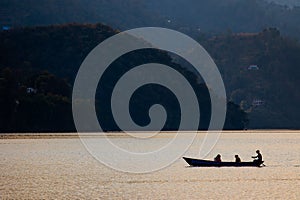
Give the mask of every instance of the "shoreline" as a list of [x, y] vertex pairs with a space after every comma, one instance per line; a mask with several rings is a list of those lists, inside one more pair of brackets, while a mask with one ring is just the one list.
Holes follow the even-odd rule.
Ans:
[[[56, 132], [58, 133], [0, 133], [0, 140], [7, 139], [80, 139], [80, 137], [96, 137], [94, 136], [103, 137], [127, 137], [128, 135], [124, 132], [115, 132], [93, 133], [84, 133], [81, 135], [75, 132], [71, 133], [62, 133]], [[238, 134], [242, 133], [255, 134], [270, 134], [270, 133], [274, 134], [293, 133], [298, 134], [300, 130], [278, 129], [262, 129], [260, 130], [257, 129], [253, 130], [225, 130], [220, 133], [223, 134]], [[174, 134], [177, 132], [175, 131], [162, 131], [158, 133], [167, 134]], [[206, 131], [198, 131], [199, 134], [205, 134], [208, 132]], [[154, 131], [143, 131], [145, 132], [140, 132], [143, 133], [150, 133]], [[189, 133], [192, 131], [184, 131], [183, 132]]]

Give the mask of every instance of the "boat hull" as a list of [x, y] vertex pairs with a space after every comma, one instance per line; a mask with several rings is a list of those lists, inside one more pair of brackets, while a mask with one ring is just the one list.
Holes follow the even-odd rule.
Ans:
[[261, 167], [264, 161], [260, 162], [239, 162], [241, 163], [233, 162], [218, 162], [206, 160], [196, 159], [184, 157], [183, 158], [190, 166], [199, 167]]

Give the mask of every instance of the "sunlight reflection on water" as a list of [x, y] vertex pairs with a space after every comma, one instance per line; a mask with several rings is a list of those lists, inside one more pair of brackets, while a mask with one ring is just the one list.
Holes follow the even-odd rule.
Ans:
[[[259, 168], [198, 168], [190, 167], [181, 159], [163, 170], [153, 173], [136, 175], [118, 172], [104, 166], [88, 154], [78, 138], [62, 139], [0, 139], [0, 171], [0, 198], [25, 199], [39, 198], [50, 199], [63, 199], [78, 198], [93, 199], [97, 198], [106, 199], [205, 199], [209, 198], [214, 199], [247, 199], [251, 198], [276, 199], [299, 199], [300, 177], [300, 132], [294, 131], [263, 131], [248, 132], [223, 133], [217, 145], [206, 159], [211, 159], [218, 153], [222, 154], [223, 160], [233, 161], [235, 154], [239, 154], [243, 161], [250, 160], [256, 149], [261, 149], [267, 167]], [[163, 143], [171, 137], [173, 133], [163, 133], [156, 137], [152, 144], [148, 143], [146, 148], [151, 149], [156, 146]], [[192, 157], [197, 157], [199, 152], [199, 145], [205, 134], [200, 133], [198, 139], [185, 155]], [[129, 139], [119, 134], [119, 136], [112, 136], [117, 142], [125, 147]], [[147, 163], [135, 163], [139, 165], [147, 165]], [[131, 162], [125, 158], [122, 162]]]

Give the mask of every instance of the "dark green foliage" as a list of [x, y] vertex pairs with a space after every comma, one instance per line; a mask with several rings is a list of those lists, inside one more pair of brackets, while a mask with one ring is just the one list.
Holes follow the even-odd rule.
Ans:
[[[220, 70], [223, 76], [227, 91], [228, 99], [239, 105], [249, 113], [250, 124], [250, 128], [300, 128], [300, 108], [297, 103], [300, 102], [299, 88], [300, 82], [299, 76], [300, 72], [300, 46], [298, 42], [292, 39], [282, 37], [277, 29], [271, 28], [257, 34], [235, 34], [219, 36], [202, 43], [214, 59]], [[256, 106], [252, 104], [256, 100], [263, 100], [263, 105]], [[249, 65], [257, 65], [260, 70], [248, 70]]]
[[[147, 63], [160, 63], [171, 67], [181, 73], [191, 84], [198, 98], [200, 110], [201, 118], [199, 125], [199, 129], [203, 130], [207, 130], [210, 120], [211, 103], [208, 89], [205, 84], [199, 83], [199, 79], [201, 79], [198, 74], [193, 73], [189, 68], [185, 68], [171, 61], [169, 55], [157, 50], [149, 49], [134, 51], [123, 56], [116, 60], [105, 73], [100, 81], [98, 91], [97, 93], [98, 115], [102, 128], [108, 131], [113, 130], [120, 130], [114, 121], [110, 106], [111, 102], [111, 95], [115, 85], [122, 75], [134, 67]], [[129, 107], [132, 118], [138, 124], [142, 126], [148, 125], [150, 123], [150, 119], [148, 115], [149, 109], [153, 104], [162, 104], [168, 115], [166, 123], [163, 130], [178, 130], [181, 118], [181, 115], [179, 103], [174, 94], [166, 88], [155, 84], [149, 84], [140, 88], [132, 95], [130, 105]], [[167, 74], [162, 76], [167, 80]], [[240, 122], [244, 120], [244, 118], [239, 118]], [[228, 128], [226, 124], [224, 128]]]
[[[230, 102], [226, 105], [228, 105], [227, 110], [228, 108], [226, 119], [225, 125], [226, 123], [226, 128], [230, 130], [241, 130], [248, 127], [248, 124], [249, 122], [247, 114], [241, 110], [240, 106], [237, 105], [232, 102]], [[239, 120], [242, 119], [244, 120]]]
[[71, 102], [70, 98], [71, 90], [70, 85], [65, 80], [59, 79], [50, 73], [46, 72], [31, 74], [31, 72], [26, 72], [26, 69], [18, 70], [13, 70], [6, 68], [0, 71], [0, 108], [1, 112], [0, 119], [0, 132], [38, 132], [73, 131], [74, 129], [71, 110]]
[[15, 112], [17, 104], [16, 105], [17, 90], [18, 86], [14, 76], [13, 75], [12, 71], [10, 69], [6, 68], [1, 71], [0, 82], [0, 111], [1, 109], [0, 116], [0, 124], [1, 130], [6, 130], [10, 128], [11, 126], [11, 122], [13, 117], [13, 113]]

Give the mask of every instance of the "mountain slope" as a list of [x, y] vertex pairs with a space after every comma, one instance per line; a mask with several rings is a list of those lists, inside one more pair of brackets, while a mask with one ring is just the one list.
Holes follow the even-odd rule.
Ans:
[[283, 34], [295, 37], [300, 38], [300, 7], [296, 7], [292, 9], [272, 3], [268, 3], [264, 0], [208, 0], [136, 0], [66, 0], [2, 0], [0, 3], [0, 21], [2, 26], [7, 25], [16, 26], [43, 25], [75, 22], [84, 23], [92, 23], [101, 22], [122, 30], [127, 29], [144, 26], [159, 26], [168, 27], [196, 35], [200, 30], [204, 32], [224, 32], [228, 30], [235, 32], [257, 32], [268, 27], [277, 27]]
[[174, 23], [180, 25], [183, 30], [185, 29], [200, 30], [204, 32], [225, 32], [229, 30], [235, 32], [257, 32], [268, 27], [275, 27], [281, 30], [282, 33], [299, 38], [300, 28], [300, 7], [296, 7], [290, 10], [288, 7], [268, 3], [262, 0], [225, 0], [221, 1], [217, 0], [212, 0], [208, 1], [204, 0], [167, 0], [161, 1], [157, 0], [148, 1], [149, 8], [170, 19]]
[[255, 34], [230, 34], [200, 41], [202, 43], [214, 59], [222, 74], [227, 91], [227, 95], [230, 100], [238, 104], [249, 113], [250, 119], [250, 128], [300, 128], [300, 106], [299, 108], [300, 96], [299, 89], [300, 81], [299, 77], [300, 71], [300, 45], [295, 40], [283, 37], [277, 29], [267, 29], [262, 32]]
[[[100, 24], [89, 25], [75, 24], [66, 25], [23, 28], [0, 32], [0, 132], [45, 132], [75, 131], [72, 119], [71, 90], [78, 70], [82, 62], [89, 52], [102, 41], [118, 32], [107, 26]], [[200, 76], [173, 62], [171, 57], [167, 53], [156, 50], [146, 49], [125, 54], [112, 63], [101, 78], [96, 96], [96, 108], [100, 123], [104, 130], [111, 131], [120, 131], [114, 120], [111, 109], [111, 94], [119, 78], [133, 67], [148, 63], [160, 63], [172, 67], [186, 77], [192, 86], [199, 100], [201, 120], [198, 126], [202, 129], [207, 129], [210, 119], [210, 109], [211, 105], [207, 86], [198, 82]], [[150, 123], [149, 110], [152, 105], [163, 104], [168, 115], [164, 130], [178, 130], [181, 118], [181, 110], [176, 96], [166, 88], [153, 84], [147, 84], [132, 95], [129, 108], [133, 120], [142, 126]], [[247, 114], [237, 105], [229, 102], [225, 129], [243, 129], [247, 121]], [[177, 82], [174, 78], [170, 76], [171, 80]]]
[[[300, 71], [300, 45], [295, 40], [281, 36], [277, 29], [267, 29], [259, 33], [247, 33], [235, 34], [229, 33], [215, 37], [204, 37], [199, 41], [211, 55], [219, 68], [226, 87], [228, 100], [238, 104], [250, 114], [250, 128], [300, 128], [300, 112], [298, 104], [300, 97], [298, 90], [300, 83], [299, 75]], [[16, 70], [37, 71], [42, 71], [46, 70], [66, 80], [72, 85], [78, 68], [85, 57], [98, 43], [118, 32], [106, 26], [100, 25], [72, 25], [24, 28], [1, 32], [0, 37], [0, 69], [8, 68]], [[160, 52], [141, 52], [135, 56], [120, 60], [119, 69], [125, 70], [120, 66], [127, 66], [144, 64], [150, 62], [156, 62], [177, 67], [171, 60], [169, 56], [157, 54]], [[119, 76], [113, 71], [107, 80], [107, 89], [112, 88], [114, 83], [110, 82]], [[190, 74], [191, 79], [198, 79]], [[187, 74], [190, 70], [184, 70]], [[147, 98], [142, 101], [148, 102]], [[253, 69], [249, 67], [253, 65]]]

